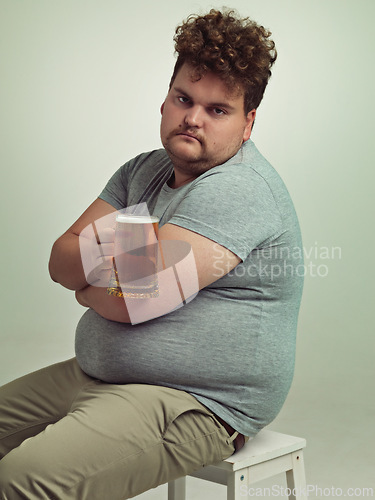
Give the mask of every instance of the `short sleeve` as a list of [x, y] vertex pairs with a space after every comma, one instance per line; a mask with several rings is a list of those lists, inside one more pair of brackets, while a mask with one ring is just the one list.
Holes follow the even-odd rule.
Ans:
[[253, 249], [261, 246], [279, 235], [281, 230], [281, 217], [270, 187], [264, 178], [252, 169], [243, 165], [229, 165], [216, 169], [196, 180], [174, 213], [169, 222], [198, 233], [210, 239], [227, 248], [244, 261]]
[[157, 197], [164, 182], [170, 177], [172, 168], [168, 157], [164, 150], [156, 150], [144, 153], [130, 160], [117, 170], [110, 179], [98, 197], [114, 206], [117, 210], [130, 206], [136, 205], [142, 203], [147, 203], [150, 210]]
[[105, 201], [111, 205], [118, 210], [122, 209], [126, 206], [127, 194], [126, 169], [126, 163], [116, 171], [109, 180], [106, 185], [102, 191], [99, 195], [99, 198]]

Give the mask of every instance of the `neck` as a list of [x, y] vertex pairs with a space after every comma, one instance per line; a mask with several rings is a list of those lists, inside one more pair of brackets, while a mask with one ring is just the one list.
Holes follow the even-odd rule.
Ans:
[[168, 182], [168, 186], [174, 189], [176, 189], [180, 187], [193, 181], [198, 176], [194, 176], [186, 174], [180, 171], [175, 167], [174, 168], [174, 172]]

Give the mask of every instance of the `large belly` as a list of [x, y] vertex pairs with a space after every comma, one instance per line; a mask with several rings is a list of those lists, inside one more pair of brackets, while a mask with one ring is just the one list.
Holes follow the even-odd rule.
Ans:
[[88, 310], [81, 319], [77, 327], [76, 336], [76, 355], [81, 368], [89, 375], [107, 382], [118, 383], [146, 383], [189, 387], [192, 391], [193, 387], [221, 387], [246, 383], [255, 370], [254, 364], [258, 340], [259, 319], [253, 319], [252, 329], [248, 319], [242, 323], [238, 320], [235, 329], [233, 325], [234, 317], [227, 314], [220, 315], [219, 310], [211, 311], [203, 306], [201, 311], [197, 301], [194, 305], [194, 322], [189, 311], [189, 305], [168, 315], [151, 321], [136, 325], [123, 324], [106, 320], [92, 310]]

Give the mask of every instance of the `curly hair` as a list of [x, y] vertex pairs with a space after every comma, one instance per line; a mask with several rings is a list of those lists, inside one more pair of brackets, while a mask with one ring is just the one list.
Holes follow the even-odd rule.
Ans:
[[221, 12], [214, 9], [204, 16], [194, 15], [189, 16], [184, 23], [176, 28], [176, 33], [174, 37], [175, 50], [178, 55], [171, 80], [171, 86], [179, 70], [184, 63], [190, 64], [194, 69], [194, 79], [199, 80], [207, 71], [211, 71], [218, 75], [231, 91], [238, 89], [244, 91], [244, 102], [245, 114], [259, 106], [269, 79], [271, 75], [271, 68], [276, 59], [277, 55], [274, 42], [270, 39], [271, 32], [248, 18], [238, 18], [233, 10]]

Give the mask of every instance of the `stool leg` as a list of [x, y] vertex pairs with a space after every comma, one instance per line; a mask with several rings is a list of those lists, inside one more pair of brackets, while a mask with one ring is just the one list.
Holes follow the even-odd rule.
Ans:
[[307, 498], [306, 483], [304, 463], [303, 455], [303, 451], [301, 450], [292, 453], [292, 460], [293, 466], [292, 470], [286, 472], [287, 481], [287, 485], [291, 492], [291, 495], [289, 496], [289, 500], [306, 500]]
[[241, 486], [248, 484], [248, 469], [243, 469], [233, 472], [229, 472], [227, 478], [227, 500], [244, 500], [244, 493], [241, 489]]
[[168, 485], [168, 500], [186, 500], [186, 477], [183, 477], [169, 482]]

